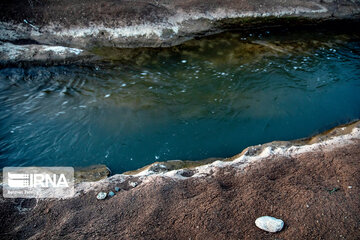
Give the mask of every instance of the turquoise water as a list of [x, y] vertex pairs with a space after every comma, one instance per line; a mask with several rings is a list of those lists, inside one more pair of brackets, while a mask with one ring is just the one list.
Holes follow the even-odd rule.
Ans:
[[228, 33], [200, 40], [191, 41], [183, 45], [167, 49], [144, 49], [130, 50], [108, 49], [94, 49], [95, 53], [106, 56], [106, 61], [93, 67], [63, 66], [15, 68], [0, 68], [0, 166], [86, 166], [94, 164], [105, 164], [117, 173], [138, 168], [155, 161], [162, 161], [175, 159], [196, 160], [212, 157], [228, 157], [238, 153], [247, 146], [277, 140], [289, 140], [308, 136], [360, 117], [360, 35], [345, 33], [312, 33], [308, 35], [301, 33], [276, 33], [265, 32], [253, 34]]

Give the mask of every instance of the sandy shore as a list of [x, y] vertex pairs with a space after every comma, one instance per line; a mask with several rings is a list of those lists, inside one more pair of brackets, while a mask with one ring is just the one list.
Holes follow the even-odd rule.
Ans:
[[[347, 126], [341, 126], [311, 138], [290, 142], [275, 142], [245, 149], [242, 153], [229, 159], [186, 169], [167, 170], [161, 171], [153, 165], [145, 168], [133, 175], [119, 174], [97, 182], [89, 182], [81, 183], [76, 186], [76, 197], [62, 200], [14, 200], [1, 198], [0, 218], [2, 223], [0, 233], [1, 239], [126, 239], [360, 239], [360, 121]], [[254, 225], [255, 218], [268, 215], [283, 219], [285, 223], [284, 229], [276, 234], [264, 232]], [[107, 191], [113, 190], [115, 186], [122, 188], [114, 197], [103, 200], [97, 200], [96, 195], [100, 190]], [[136, 187], [131, 186], [131, 182], [139, 183]]]

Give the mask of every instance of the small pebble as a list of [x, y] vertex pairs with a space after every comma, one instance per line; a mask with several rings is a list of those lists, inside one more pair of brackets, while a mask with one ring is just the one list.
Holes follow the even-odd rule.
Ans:
[[101, 193], [98, 193], [97, 198], [99, 200], [104, 200], [106, 198], [107, 194], [108, 193], [103, 192], [99, 192]]
[[116, 194], [114, 192], [110, 191], [108, 194], [109, 197], [112, 197]]
[[284, 226], [284, 222], [280, 219], [275, 218], [270, 216], [263, 216], [256, 219], [255, 224], [257, 227], [265, 231], [272, 232], [272, 233], [281, 231], [282, 230]]
[[131, 187], [135, 187], [139, 184], [136, 182], [129, 182], [129, 184]]
[[115, 191], [117, 192], [121, 190], [120, 189], [119, 187], [115, 187]]

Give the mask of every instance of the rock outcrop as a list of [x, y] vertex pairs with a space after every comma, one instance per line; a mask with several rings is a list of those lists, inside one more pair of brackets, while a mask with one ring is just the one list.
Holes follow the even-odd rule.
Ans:
[[234, 28], [240, 28], [272, 26], [282, 24], [305, 23], [318, 23], [322, 21], [345, 19], [358, 19], [360, 11], [360, 1], [356, 0], [320, 0], [316, 1], [312, 0], [273, 0], [269, 1], [261, 0], [250, 1], [246, 0], [236, 1], [210, 0], [206, 1], [200, 0], [151, 0], [147, 1], [137, 0], [130, 1], [104, 0], [81, 0], [77, 1], [65, 0], [55, 1], [17, 0], [5, 0], [0, 3], [1, 14], [0, 21], [0, 41], [9, 41], [15, 43], [29, 42], [50, 45], [72, 47], [86, 49], [96, 46], [129, 47], [154, 47], [176, 45], [194, 37], [211, 34]]

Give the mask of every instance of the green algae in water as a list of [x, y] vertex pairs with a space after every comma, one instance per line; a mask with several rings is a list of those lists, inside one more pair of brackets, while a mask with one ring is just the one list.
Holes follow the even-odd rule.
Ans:
[[247, 146], [275, 140], [287, 140], [305, 137], [334, 126], [360, 117], [360, 37], [355, 33], [310, 33], [275, 34], [265, 31], [257, 34], [227, 33], [199, 40], [190, 41], [180, 46], [163, 49], [118, 49], [108, 48], [94, 49], [95, 53], [102, 55], [107, 59], [96, 67], [63, 66], [19, 68], [4, 68], [0, 70], [0, 156], [1, 166], [24, 166], [28, 165], [47, 166], [86, 166], [96, 164], [105, 164], [115, 172], [122, 172], [139, 168], [152, 162], [176, 159], [195, 160], [213, 157], [228, 157], [238, 153]]

